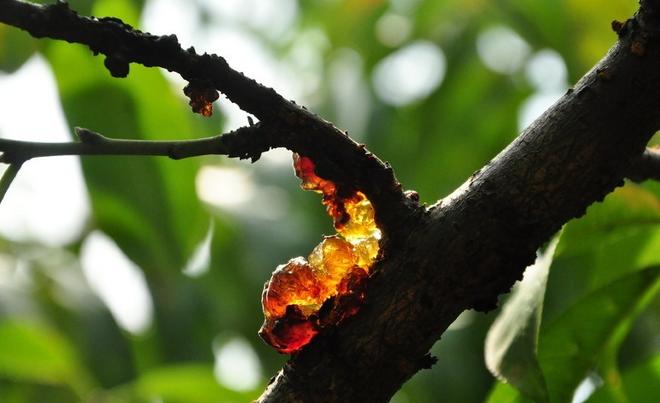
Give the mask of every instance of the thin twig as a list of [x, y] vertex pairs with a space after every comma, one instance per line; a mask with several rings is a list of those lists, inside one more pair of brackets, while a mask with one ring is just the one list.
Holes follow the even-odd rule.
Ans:
[[18, 162], [16, 163], [11, 163], [5, 171], [0, 179], [0, 203], [1, 203], [14, 179], [15, 179], [23, 163]]
[[0, 162], [14, 164], [40, 157], [71, 155], [130, 155], [153, 156], [166, 156], [173, 159], [180, 159], [204, 155], [225, 155], [232, 157], [258, 159], [261, 153], [268, 150], [274, 142], [268, 132], [261, 124], [247, 127], [243, 127], [228, 133], [212, 137], [189, 140], [162, 141], [115, 139], [106, 137], [100, 134], [87, 129], [75, 128], [81, 142], [36, 142], [5, 139], [0, 139], [0, 149], [3, 153], [0, 157]]

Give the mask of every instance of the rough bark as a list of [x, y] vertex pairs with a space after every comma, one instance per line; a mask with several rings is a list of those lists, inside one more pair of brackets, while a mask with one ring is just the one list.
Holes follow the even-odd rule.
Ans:
[[[263, 402], [386, 402], [408, 378], [435, 361], [427, 352], [455, 318], [466, 309], [488, 310], [494, 308], [499, 294], [508, 291], [534, 258], [536, 249], [570, 219], [581, 216], [589, 206], [623, 183], [625, 174], [638, 171], [640, 158], [651, 135], [660, 127], [660, 53], [655, 2], [645, 1], [639, 14], [624, 24], [614, 24], [620, 39], [604, 59], [492, 161], [476, 173], [456, 192], [427, 209], [404, 195], [389, 168], [330, 124], [230, 69], [221, 58], [181, 50], [175, 38], [149, 36], [136, 31], [116, 20], [98, 20], [77, 16], [64, 6], [37, 7], [11, 0], [0, 0], [0, 21], [21, 27], [36, 35], [81, 42], [112, 59], [160, 66], [179, 72], [188, 80], [209, 83], [271, 128], [266, 140], [257, 141], [261, 147], [240, 156], [257, 158], [264, 147], [283, 146], [312, 157], [319, 165], [319, 174], [344, 186], [363, 190], [373, 202], [385, 234], [381, 256], [370, 279], [366, 302], [357, 315], [319, 336], [312, 343], [290, 359], [259, 399]], [[111, 62], [110, 71], [118, 74]], [[260, 92], [266, 99], [254, 97]]]

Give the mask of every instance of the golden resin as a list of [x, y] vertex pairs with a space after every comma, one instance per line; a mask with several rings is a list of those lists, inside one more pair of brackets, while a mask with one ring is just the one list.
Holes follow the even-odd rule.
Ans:
[[333, 325], [357, 312], [363, 299], [368, 272], [378, 256], [381, 233], [376, 224], [373, 207], [365, 195], [358, 191], [347, 197], [340, 197], [337, 193], [337, 186], [332, 182], [316, 176], [315, 165], [311, 159], [294, 154], [294, 166], [296, 175], [302, 179], [301, 188], [323, 194], [323, 202], [338, 231], [337, 235], [326, 237], [316, 246], [307, 259], [298, 257], [277, 268], [264, 288], [262, 303], [265, 321], [259, 333], [263, 339], [282, 353], [294, 353], [310, 342], [322, 327]]

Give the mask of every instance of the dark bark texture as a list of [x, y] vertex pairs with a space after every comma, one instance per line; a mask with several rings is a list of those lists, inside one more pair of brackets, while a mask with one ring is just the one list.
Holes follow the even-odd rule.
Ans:
[[[175, 38], [145, 35], [114, 19], [96, 19], [78, 16], [62, 4], [42, 7], [10, 0], [0, 0], [0, 21], [25, 29], [34, 35], [85, 43], [94, 51], [121, 63], [135, 62], [179, 72], [186, 80], [206, 83], [226, 94], [230, 99], [262, 121], [254, 148], [242, 151], [240, 157], [256, 158], [269, 147], [285, 147], [310, 157], [318, 163], [319, 174], [348, 189], [361, 189], [372, 201], [385, 234], [381, 255], [369, 280], [366, 302], [357, 315], [325, 332], [289, 360], [261, 397], [260, 402], [386, 402], [411, 375], [435, 363], [428, 350], [462, 311], [471, 308], [484, 311], [495, 308], [499, 294], [507, 292], [535, 257], [535, 251], [568, 221], [584, 214], [590, 204], [600, 201], [629, 175], [638, 179], [657, 176], [657, 154], [644, 148], [660, 124], [660, 54], [656, 2], [643, 1], [638, 15], [623, 24], [613, 24], [620, 39], [607, 56], [509, 146], [448, 197], [428, 208], [405, 196], [389, 167], [328, 123], [233, 70], [221, 58], [182, 50]], [[110, 72], [118, 76], [116, 66], [110, 63]]]

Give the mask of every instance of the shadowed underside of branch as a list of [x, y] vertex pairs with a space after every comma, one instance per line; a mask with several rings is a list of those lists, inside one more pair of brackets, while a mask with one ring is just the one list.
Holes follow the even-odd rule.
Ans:
[[[0, 0], [0, 21], [25, 29], [34, 35], [82, 43], [111, 59], [110, 71], [117, 76], [116, 64], [135, 62], [179, 72], [188, 81], [208, 83], [261, 120], [259, 128], [245, 131], [259, 137], [254, 150], [243, 150], [240, 156], [253, 158], [269, 147], [285, 147], [309, 156], [318, 163], [319, 174], [344, 186], [363, 190], [373, 202], [385, 233], [380, 260], [373, 269], [365, 304], [356, 316], [316, 338], [310, 345], [291, 358], [262, 395], [261, 402], [289, 401], [304, 402], [322, 401], [351, 402], [387, 401], [409, 377], [434, 363], [427, 351], [464, 309], [488, 310], [495, 307], [498, 295], [507, 291], [534, 259], [536, 249], [570, 219], [581, 216], [589, 206], [623, 183], [624, 176], [640, 179], [658, 177], [658, 152], [644, 149], [650, 137], [660, 126], [660, 51], [655, 14], [646, 10], [652, 2], [643, 2], [641, 11], [618, 30], [619, 40], [604, 59], [492, 161], [473, 175], [459, 190], [427, 209], [404, 197], [391, 169], [332, 125], [231, 69], [219, 56], [197, 55], [193, 50], [183, 51], [174, 37], [156, 37], [137, 31], [115, 19], [82, 18], [61, 4], [42, 7], [10, 0]], [[207, 153], [228, 153], [215, 148]]]

